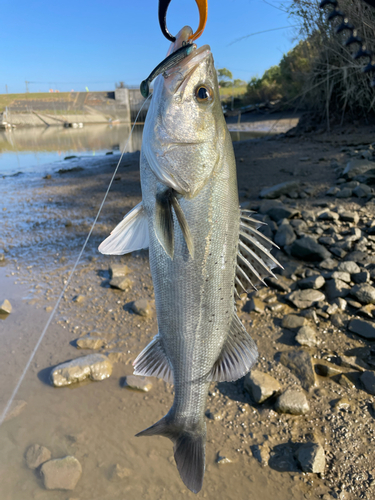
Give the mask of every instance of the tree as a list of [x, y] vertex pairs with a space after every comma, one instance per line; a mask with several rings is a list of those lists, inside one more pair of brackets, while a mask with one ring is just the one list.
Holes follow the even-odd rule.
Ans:
[[234, 84], [232, 83], [233, 76], [231, 71], [230, 71], [226, 68], [222, 68], [217, 70], [218, 78], [218, 82], [221, 87], [228, 87]]

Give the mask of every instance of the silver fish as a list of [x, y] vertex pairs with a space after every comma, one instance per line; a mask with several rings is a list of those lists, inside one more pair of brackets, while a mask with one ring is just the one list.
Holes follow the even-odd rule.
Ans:
[[261, 223], [254, 219], [251, 212], [239, 210], [235, 160], [231, 139], [223, 116], [216, 73], [210, 47], [205, 44], [156, 80], [152, 99], [144, 129], [140, 166], [141, 172], [142, 202], [129, 213], [99, 248], [102, 253], [121, 254], [148, 247], [151, 271], [154, 287], [159, 332], [134, 362], [134, 374], [159, 377], [174, 384], [175, 392], [173, 406], [162, 419], [137, 436], [164, 435], [174, 442], [174, 456], [180, 476], [187, 487], [196, 494], [202, 487], [205, 465], [206, 424], [204, 414], [210, 382], [238, 380], [251, 369], [257, 358], [257, 348], [236, 314], [235, 298], [264, 280], [278, 263], [269, 251], [273, 243], [256, 230]]

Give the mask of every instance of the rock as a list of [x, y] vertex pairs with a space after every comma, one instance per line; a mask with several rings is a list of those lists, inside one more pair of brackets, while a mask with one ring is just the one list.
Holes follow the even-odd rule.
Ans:
[[351, 277], [355, 284], [367, 283], [370, 279], [370, 273], [366, 270], [356, 273], [353, 273]]
[[205, 413], [206, 417], [212, 420], [218, 421], [223, 419], [224, 415], [224, 412], [221, 410], [214, 410], [216, 409], [210, 410], [208, 409]]
[[51, 460], [44, 463], [41, 468], [40, 472], [46, 489], [51, 490], [57, 489], [66, 490], [73, 490], [81, 477], [82, 469], [80, 462], [74, 456], [67, 456], [63, 458]]
[[260, 299], [256, 297], [252, 297], [245, 306], [246, 310], [250, 312], [254, 311], [260, 314], [263, 314], [265, 309], [265, 304]]
[[216, 460], [216, 463], [220, 465], [224, 465], [227, 464], [232, 463], [232, 460], [225, 455], [221, 450], [220, 452], [218, 452]]
[[359, 216], [357, 212], [353, 211], [348, 211], [344, 210], [344, 211], [339, 212], [340, 220], [347, 222], [351, 222], [355, 224], [357, 224], [359, 221]]
[[117, 278], [125, 277], [130, 271], [130, 270], [127, 265], [119, 264], [112, 264], [109, 269], [112, 279]]
[[362, 175], [371, 170], [374, 169], [374, 163], [367, 160], [357, 159], [353, 159], [347, 163], [345, 170], [344, 168], [343, 177], [348, 179], [352, 179], [358, 175]]
[[296, 415], [303, 415], [309, 412], [310, 410], [309, 404], [305, 394], [299, 390], [288, 389], [278, 397], [275, 406], [276, 411], [280, 413], [286, 413]]
[[291, 191], [299, 189], [299, 183], [295, 181], [288, 181], [273, 186], [268, 188], [264, 188], [260, 193], [260, 198], [274, 199], [279, 197], [284, 194], [288, 194]]
[[282, 352], [280, 355], [280, 362], [290, 370], [300, 381], [303, 388], [308, 391], [311, 387], [315, 387], [316, 385], [315, 371], [314, 370], [311, 356], [306, 352], [301, 350], [299, 351], [292, 351]]
[[119, 481], [131, 476], [133, 472], [129, 469], [117, 463], [113, 465], [110, 471], [109, 475], [109, 479], [112, 481]]
[[310, 347], [314, 347], [318, 345], [318, 343], [315, 330], [311, 327], [309, 326], [302, 326], [298, 331], [297, 335], [296, 335], [295, 339], [300, 345]]
[[359, 302], [349, 298], [347, 298], [347, 304], [352, 307], [358, 309], [362, 307], [362, 304]]
[[301, 445], [298, 449], [296, 453], [296, 457], [300, 465], [303, 472], [310, 473], [324, 473], [325, 467], [325, 455], [323, 447], [320, 444], [311, 442]]
[[269, 210], [268, 209], [267, 214], [273, 221], [277, 222], [283, 219], [290, 219], [296, 216], [300, 216], [300, 212], [296, 209], [280, 204], [280, 206], [275, 206]]
[[366, 197], [372, 193], [372, 191], [371, 187], [366, 185], [367, 184], [361, 184], [354, 189], [353, 190], [353, 195], [354, 195], [359, 198], [361, 198]]
[[2, 252], [0, 252], [0, 262], [4, 262], [5, 260], [5, 254]]
[[51, 459], [51, 452], [45, 447], [38, 444], [30, 445], [26, 451], [25, 458], [27, 466], [31, 469], [35, 469], [45, 462]]
[[281, 248], [292, 244], [296, 239], [296, 234], [295, 234], [293, 229], [290, 224], [282, 224], [278, 229], [275, 235], [274, 240], [277, 245]]
[[347, 198], [351, 197], [353, 193], [352, 189], [351, 189], [347, 187], [342, 188], [344, 189], [339, 190], [339, 191], [336, 195], [337, 198]]
[[333, 364], [327, 363], [319, 363], [315, 364], [315, 370], [318, 375], [325, 377], [330, 377], [338, 375], [342, 373], [342, 369], [339, 367]]
[[367, 392], [372, 395], [375, 395], [375, 373], [372, 371], [367, 371], [363, 372], [360, 378], [362, 384], [366, 392]]
[[134, 301], [131, 306], [131, 310], [136, 314], [141, 315], [139, 316], [145, 317], [149, 316], [151, 312], [150, 307], [149, 301], [146, 299], [137, 299], [139, 300]]
[[325, 279], [320, 275], [313, 275], [298, 281], [297, 286], [301, 289], [320, 289], [325, 283]]
[[337, 304], [338, 308], [342, 311], [344, 311], [347, 307], [347, 301], [341, 297], [340, 297], [333, 299], [333, 304]]
[[[16, 417], [24, 410], [27, 404], [27, 402], [23, 400], [13, 400], [7, 413], [5, 417], [4, 422]], [[7, 404], [7, 401], [1, 401], [1, 403], [0, 407], [5, 409], [5, 405]]]
[[338, 381], [341, 386], [347, 389], [351, 390], [356, 388], [355, 385], [351, 379], [347, 374], [343, 373], [339, 376], [339, 377]]
[[149, 378], [143, 376], [133, 375], [129, 375], [125, 377], [124, 387], [129, 387], [127, 388], [133, 389], [144, 392], [148, 392], [152, 389], [152, 384]]
[[351, 275], [349, 273], [342, 271], [336, 271], [332, 273], [331, 278], [333, 279], [340, 280], [346, 283], [350, 283], [351, 279]]
[[357, 356], [348, 356], [342, 355], [338, 357], [341, 366], [349, 368], [353, 368], [356, 370], [363, 372], [368, 369], [369, 369], [369, 366], [362, 359]]
[[336, 299], [334, 298], [341, 297], [346, 297], [349, 293], [351, 291], [351, 287], [346, 283], [345, 282], [340, 280], [341, 279], [331, 279], [326, 281], [325, 287], [325, 291], [329, 300]]
[[309, 289], [301, 290], [295, 291], [285, 296], [290, 302], [298, 308], [303, 309], [309, 308], [321, 300], [325, 300], [325, 295], [321, 292], [317, 290]]
[[375, 304], [375, 288], [368, 284], [358, 284], [360, 285], [356, 285], [351, 289], [350, 294], [363, 304]]
[[290, 292], [290, 289], [288, 281], [286, 279], [280, 278], [279, 279], [271, 277], [266, 277], [265, 280], [266, 284], [272, 288], [273, 288], [281, 292]]
[[375, 323], [371, 322], [365, 320], [354, 318], [349, 322], [348, 328], [351, 332], [355, 333], [360, 336], [369, 340], [375, 340]]
[[332, 237], [330, 236], [323, 236], [318, 239], [319, 243], [323, 244], [327, 246], [331, 246], [334, 245], [336, 240]]
[[268, 213], [272, 208], [276, 207], [280, 208], [284, 207], [283, 203], [279, 200], [275, 200], [265, 199], [261, 201], [258, 211], [259, 214], [263, 214], [264, 215]]
[[335, 186], [331, 187], [325, 194], [327, 196], [335, 196], [340, 192], [340, 188], [339, 188]]
[[77, 303], [82, 303], [85, 299], [86, 298], [82, 295], [77, 295], [73, 297], [73, 301]]
[[253, 370], [245, 376], [244, 385], [245, 389], [248, 391], [252, 398], [256, 403], [261, 403], [281, 390], [281, 387], [278, 381], [271, 376], [258, 370]]
[[89, 335], [76, 339], [76, 344], [78, 348], [85, 349], [91, 349], [95, 350], [99, 349], [104, 346], [106, 342], [104, 339], [96, 337], [92, 337]]
[[126, 277], [122, 277], [120, 276], [112, 279], [109, 283], [112, 288], [118, 289], [123, 291], [127, 290], [131, 288], [133, 284], [133, 282], [130, 278]]
[[282, 328], [286, 328], [291, 330], [296, 329], [308, 324], [308, 321], [306, 317], [300, 316], [293, 314], [288, 314], [283, 317], [282, 322]]
[[358, 314], [371, 318], [371, 319], [374, 318], [374, 314], [375, 306], [374, 304], [367, 304], [359, 309], [357, 312]]
[[334, 402], [333, 407], [337, 410], [343, 410], [341, 409], [347, 410], [350, 408], [350, 404], [349, 400], [345, 397], [338, 399]]
[[361, 271], [359, 267], [355, 262], [351, 261], [342, 261], [338, 266], [338, 271], [346, 272], [350, 274], [353, 274], [358, 273]]
[[319, 263], [319, 268], [326, 270], [332, 270], [336, 268], [338, 263], [337, 260], [329, 258], [328, 258]]
[[331, 254], [326, 248], [318, 243], [315, 239], [310, 236], [303, 236], [303, 237], [293, 242], [291, 249], [291, 254], [296, 257], [306, 260], [311, 261], [320, 261], [330, 258]]
[[255, 445], [251, 446], [251, 450], [253, 455], [259, 462], [262, 466], [264, 466], [268, 465], [268, 462], [270, 458], [270, 449], [268, 444], [266, 443], [261, 443], [263, 444]]
[[77, 358], [71, 361], [59, 365], [53, 369], [50, 376], [52, 384], [56, 387], [60, 387], [83, 381], [84, 379], [89, 378], [95, 381], [100, 381], [109, 377], [112, 372], [112, 365], [106, 356], [99, 354], [92, 354], [87, 356]]
[[341, 329], [345, 328], [347, 324], [347, 320], [345, 316], [344, 318], [344, 315], [340, 313], [336, 313], [331, 316], [330, 315], [330, 320], [333, 325], [337, 328]]
[[325, 210], [319, 213], [318, 214], [318, 220], [321, 220], [334, 221], [339, 219], [339, 214], [330, 210]]
[[325, 312], [330, 316], [338, 312], [339, 308], [338, 304], [334, 303], [330, 304], [329, 304], [326, 309]]
[[9, 301], [10, 300], [5, 299], [1, 305], [0, 308], [0, 314], [10, 314], [12, 311], [12, 307]]

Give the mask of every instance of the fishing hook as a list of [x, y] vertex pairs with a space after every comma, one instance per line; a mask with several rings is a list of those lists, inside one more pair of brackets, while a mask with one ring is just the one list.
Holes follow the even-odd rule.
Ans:
[[[166, 21], [167, 11], [171, 0], [159, 0], [158, 15], [160, 27], [163, 34], [169, 41], [174, 42], [177, 40], [169, 31], [167, 27]], [[200, 19], [198, 28], [196, 32], [190, 37], [190, 41], [195, 40], [200, 37], [204, 30], [207, 20], [207, 0], [195, 0], [198, 7]]]

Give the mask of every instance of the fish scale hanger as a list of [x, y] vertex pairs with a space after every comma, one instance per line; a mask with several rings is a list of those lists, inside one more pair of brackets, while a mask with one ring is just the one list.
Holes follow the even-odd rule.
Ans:
[[[167, 11], [171, 0], [159, 0], [159, 7], [158, 12], [159, 22], [163, 35], [170, 41], [175, 43], [176, 39], [169, 31], [167, 27], [166, 22]], [[191, 36], [190, 41], [195, 40], [200, 37], [204, 30], [207, 20], [207, 0], [195, 0], [198, 7], [200, 19], [198, 28], [196, 32]]]

